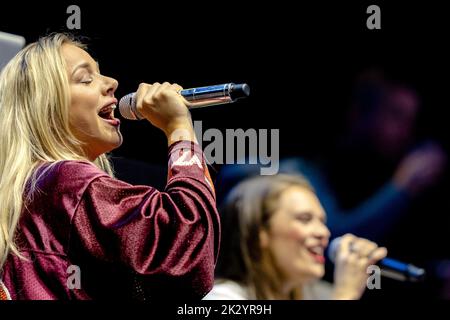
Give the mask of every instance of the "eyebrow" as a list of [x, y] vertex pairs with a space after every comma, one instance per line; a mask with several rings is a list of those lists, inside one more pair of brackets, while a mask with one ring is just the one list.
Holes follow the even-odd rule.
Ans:
[[325, 222], [327, 221], [327, 215], [325, 213], [321, 214], [315, 214], [313, 211], [307, 210], [303, 211], [294, 211], [294, 215], [305, 215], [305, 214], [309, 215], [313, 217], [317, 217]]
[[[86, 62], [82, 62], [73, 69], [72, 74], [73, 75], [78, 69], [82, 68], [86, 68], [90, 69], [91, 67], [90, 63]], [[97, 71], [99, 71], [99, 66], [98, 61], [94, 61], [96, 62]]]

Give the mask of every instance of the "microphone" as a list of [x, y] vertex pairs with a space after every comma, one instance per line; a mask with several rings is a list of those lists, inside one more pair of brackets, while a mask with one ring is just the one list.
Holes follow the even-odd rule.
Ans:
[[[381, 270], [381, 275], [386, 277], [392, 279], [400, 281], [416, 282], [423, 281], [425, 276], [425, 270], [421, 268], [415, 266], [411, 264], [404, 263], [390, 258], [384, 258], [377, 263]], [[328, 257], [330, 261], [334, 263], [336, 258], [337, 250], [340, 245], [341, 237], [338, 237], [332, 240], [328, 248]]]
[[[185, 99], [191, 103], [190, 109], [198, 108], [234, 102], [238, 99], [248, 97], [250, 93], [250, 88], [246, 83], [242, 84], [228, 83], [224, 84], [201, 87], [180, 90], [179, 92]], [[141, 120], [145, 118], [137, 111], [135, 97], [135, 93], [131, 93], [121, 98], [119, 105], [119, 110], [122, 117], [131, 120]]]

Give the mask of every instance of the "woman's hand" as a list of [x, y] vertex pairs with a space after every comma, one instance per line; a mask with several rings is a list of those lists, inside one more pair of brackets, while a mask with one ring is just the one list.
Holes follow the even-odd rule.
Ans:
[[369, 266], [375, 264], [387, 255], [387, 249], [383, 247], [378, 247], [377, 244], [366, 239], [356, 237], [351, 234], [346, 234], [342, 239], [336, 253], [334, 277], [334, 299], [359, 299], [362, 295], [366, 287], [368, 278], [367, 269]]
[[165, 81], [163, 84], [157, 83], [151, 84], [141, 83], [136, 93], [136, 105], [138, 112], [142, 115], [155, 126], [163, 131], [167, 135], [169, 145], [180, 140], [188, 140], [197, 142], [192, 124], [190, 113], [187, 107], [189, 103], [177, 92], [183, 89], [177, 84], [171, 84]]
[[447, 159], [447, 155], [440, 145], [434, 142], [428, 142], [406, 155], [399, 165], [393, 178], [393, 183], [400, 188], [407, 191], [413, 196], [423, 191], [427, 188], [435, 183], [442, 175], [446, 165]]

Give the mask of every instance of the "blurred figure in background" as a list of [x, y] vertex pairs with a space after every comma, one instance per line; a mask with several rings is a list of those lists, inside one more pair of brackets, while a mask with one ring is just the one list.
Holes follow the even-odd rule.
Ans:
[[225, 202], [222, 212], [223, 231], [222, 236], [222, 245], [216, 272], [217, 278], [213, 290], [204, 298], [213, 300], [240, 299], [359, 299], [365, 290], [368, 275], [366, 271], [367, 267], [385, 257], [387, 252], [385, 248], [379, 248], [375, 243], [349, 234], [343, 237], [336, 252], [336, 266], [334, 276], [334, 285], [319, 280], [324, 276], [324, 252], [329, 240], [330, 233], [325, 223], [326, 215], [324, 210], [310, 185], [299, 176], [277, 175], [251, 178], [241, 183], [233, 189]]
[[[450, 252], [438, 244], [445, 242], [449, 224], [444, 212], [448, 212], [450, 205], [445, 203], [444, 178], [447, 156], [442, 147], [435, 141], [418, 138], [417, 126], [421, 105], [419, 97], [414, 89], [402, 83], [389, 81], [378, 72], [371, 72], [360, 75], [355, 85], [344, 131], [337, 138], [329, 137], [337, 141], [331, 149], [324, 150], [314, 157], [298, 157], [283, 159], [280, 164], [280, 173], [300, 174], [306, 178], [314, 189], [328, 216], [327, 224], [332, 238], [350, 233], [387, 246], [394, 257], [427, 268], [428, 280], [423, 284], [398, 284], [390, 280], [384, 281], [385, 290], [382, 297], [399, 294], [396, 288], [406, 295], [438, 295], [439, 280], [435, 278], [435, 267], [429, 266], [430, 260], [448, 258]], [[253, 175], [259, 175], [259, 167], [255, 165], [227, 165], [222, 168], [216, 181], [219, 203], [238, 182]], [[330, 281], [332, 276], [331, 267], [327, 263], [327, 274], [325, 278]]]
[[300, 173], [308, 177], [322, 202], [329, 216], [329, 226], [334, 237], [350, 232], [378, 241], [383, 238], [407, 211], [408, 204], [435, 183], [443, 173], [446, 161], [446, 154], [436, 142], [429, 141], [420, 143], [415, 142], [415, 130], [420, 104], [420, 100], [415, 91], [405, 85], [387, 81], [379, 73], [367, 73], [360, 78], [354, 90], [347, 128], [330, 157], [321, 161], [313, 162], [300, 158], [292, 158], [282, 161], [281, 172]]
[[[409, 203], [436, 183], [442, 174], [446, 163], [446, 156], [442, 148], [434, 141], [415, 143], [415, 128], [420, 105], [419, 98], [414, 90], [404, 85], [389, 82], [377, 73], [369, 73], [361, 76], [354, 90], [346, 131], [339, 140], [335, 148], [326, 156], [322, 155], [313, 160], [299, 157], [284, 159], [280, 165], [280, 172], [292, 174], [300, 174], [306, 177], [315, 190], [328, 215], [328, 225], [334, 238], [348, 232], [376, 241], [381, 241], [393, 227], [408, 211]], [[217, 181], [218, 199], [219, 203], [238, 182], [248, 177], [259, 174], [259, 168], [255, 165], [229, 165], [222, 168]]]

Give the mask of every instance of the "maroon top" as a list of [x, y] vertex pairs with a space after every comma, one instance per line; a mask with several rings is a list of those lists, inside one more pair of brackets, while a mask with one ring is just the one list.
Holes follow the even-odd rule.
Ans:
[[174, 143], [169, 149], [169, 175], [167, 185], [163, 193], [149, 186], [135, 186], [110, 177], [91, 163], [79, 161], [64, 161], [53, 167], [39, 178], [39, 189], [27, 209], [23, 211], [17, 233], [17, 242], [27, 261], [10, 254], [3, 271], [3, 282], [12, 299], [175, 299], [200, 299], [212, 288], [215, 263], [218, 255], [220, 225], [215, 203], [214, 190], [199, 146], [187, 141]]

